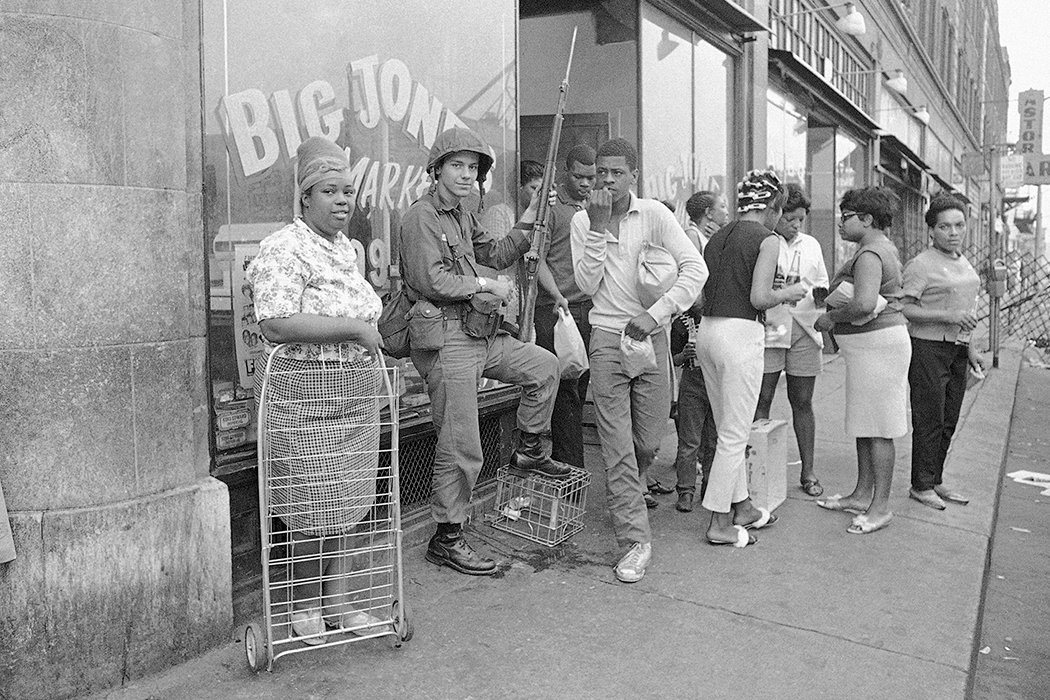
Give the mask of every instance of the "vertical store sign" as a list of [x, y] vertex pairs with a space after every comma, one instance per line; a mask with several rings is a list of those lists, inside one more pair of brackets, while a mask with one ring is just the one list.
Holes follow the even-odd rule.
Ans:
[[1044, 92], [1040, 90], [1027, 90], [1019, 94], [1019, 104], [1020, 124], [1018, 149], [1021, 154], [1043, 154], [1042, 139]]
[[258, 254], [260, 246], [256, 244], [236, 244], [234, 248], [234, 261], [232, 273], [232, 299], [233, 327], [239, 383], [242, 388], [250, 388], [254, 386], [254, 375], [257, 363], [263, 360], [263, 347], [260, 327], [256, 319], [252, 291], [245, 274], [247, 267]]

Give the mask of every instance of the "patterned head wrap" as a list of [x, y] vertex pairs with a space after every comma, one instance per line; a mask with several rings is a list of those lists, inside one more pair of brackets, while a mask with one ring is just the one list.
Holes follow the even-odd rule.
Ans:
[[783, 193], [781, 182], [774, 172], [770, 170], [751, 170], [737, 186], [737, 213], [744, 213], [748, 211], [765, 209]]
[[342, 148], [330, 140], [322, 137], [310, 137], [301, 143], [297, 150], [297, 180], [300, 192], [304, 192], [314, 185], [324, 180], [337, 175], [348, 174], [349, 168], [349, 162]]

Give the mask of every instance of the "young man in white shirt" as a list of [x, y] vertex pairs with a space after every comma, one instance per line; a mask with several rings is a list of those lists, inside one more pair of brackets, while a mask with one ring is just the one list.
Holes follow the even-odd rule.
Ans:
[[[637, 198], [631, 190], [637, 179], [637, 155], [633, 145], [618, 137], [599, 146], [596, 159], [597, 185], [586, 210], [577, 213], [572, 220], [571, 239], [575, 278], [580, 290], [592, 296], [593, 307], [589, 315], [592, 331], [590, 350], [591, 386], [602, 458], [606, 474], [607, 499], [618, 544], [628, 549], [615, 568], [617, 579], [628, 583], [640, 581], [651, 559], [651, 532], [643, 496], [644, 476], [665, 431], [670, 408], [669, 354], [667, 332], [672, 316], [693, 305], [707, 278], [707, 266], [673, 215], [661, 202]], [[664, 247], [678, 263], [677, 279], [654, 304], [644, 305], [638, 287], [638, 263], [646, 241]], [[639, 341], [651, 340], [655, 351], [656, 364], [635, 374], [625, 364], [621, 344], [622, 334]]]

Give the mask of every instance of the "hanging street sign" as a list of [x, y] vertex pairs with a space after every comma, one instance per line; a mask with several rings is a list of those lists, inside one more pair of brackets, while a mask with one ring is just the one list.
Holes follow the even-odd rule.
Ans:
[[1025, 165], [1025, 157], [1021, 155], [1003, 155], [1000, 160], [1000, 177], [1001, 183], [1004, 188], [1016, 188], [1024, 185]]
[[1042, 154], [1028, 154], [1024, 156], [1025, 162], [1024, 185], [1045, 185], [1050, 184], [1050, 155]]
[[1023, 154], [1039, 154], [1043, 152], [1042, 141], [1044, 93], [1040, 90], [1027, 90], [1020, 93], [1018, 97], [1019, 104], [1020, 126], [1018, 145], [1019, 152]]

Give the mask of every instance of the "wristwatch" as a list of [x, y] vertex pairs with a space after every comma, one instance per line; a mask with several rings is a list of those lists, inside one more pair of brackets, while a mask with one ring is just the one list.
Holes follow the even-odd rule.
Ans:
[[478, 291], [485, 291], [487, 280], [482, 277], [476, 277], [476, 281], [478, 285]]

